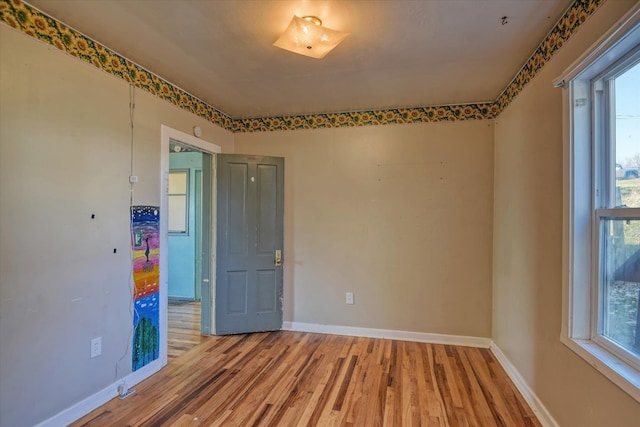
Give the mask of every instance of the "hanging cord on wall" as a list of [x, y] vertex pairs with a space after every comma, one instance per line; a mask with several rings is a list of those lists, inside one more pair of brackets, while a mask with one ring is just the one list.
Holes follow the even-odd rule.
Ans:
[[[132, 345], [134, 316], [134, 293], [133, 272], [134, 268], [133, 263], [133, 250], [131, 242], [129, 246], [130, 268], [128, 281], [130, 293], [129, 304], [129, 312], [131, 320], [129, 335], [124, 353], [116, 363], [114, 375], [114, 382], [118, 381], [120, 364], [125, 358], [131, 354], [130, 347]], [[130, 177], [133, 176], [134, 164], [134, 129], [135, 93], [135, 87], [129, 84], [129, 113], [130, 135]], [[131, 232], [133, 216], [131, 210], [133, 206], [133, 188], [134, 184], [130, 178], [129, 223], [129, 232]]]
[[[134, 122], [135, 100], [135, 88], [133, 85], [129, 85], [129, 107], [130, 129], [130, 177], [134, 176], [133, 175], [134, 163]], [[130, 207], [133, 206], [133, 186], [134, 184], [130, 178]]]

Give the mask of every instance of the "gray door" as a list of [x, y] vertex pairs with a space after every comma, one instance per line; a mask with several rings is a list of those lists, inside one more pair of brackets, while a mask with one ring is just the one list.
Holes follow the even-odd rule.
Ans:
[[217, 263], [216, 272], [215, 333], [219, 335], [274, 330], [282, 329], [283, 270], [282, 266], [284, 189], [284, 158], [218, 154], [217, 159]]

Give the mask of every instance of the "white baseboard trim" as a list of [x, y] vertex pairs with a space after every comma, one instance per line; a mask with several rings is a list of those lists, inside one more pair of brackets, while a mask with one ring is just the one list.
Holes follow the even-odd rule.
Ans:
[[496, 344], [492, 342], [490, 348], [490, 349], [496, 358], [505, 370], [507, 374], [530, 407], [540, 422], [545, 427], [559, 427], [559, 425], [541, 401], [529, 386], [516, 368], [509, 360]]
[[166, 360], [163, 361], [159, 359], [124, 377], [85, 399], [60, 412], [52, 417], [38, 424], [36, 427], [64, 427], [79, 419], [90, 412], [118, 396], [118, 386], [124, 382], [130, 387], [135, 385], [159, 371], [166, 364]]
[[486, 348], [491, 348], [492, 340], [488, 338], [438, 334], [369, 328], [356, 327], [333, 325], [327, 325], [284, 321], [282, 329], [285, 330], [329, 334], [364, 337], [389, 339], [407, 341], [422, 342], [436, 344], [453, 345]]

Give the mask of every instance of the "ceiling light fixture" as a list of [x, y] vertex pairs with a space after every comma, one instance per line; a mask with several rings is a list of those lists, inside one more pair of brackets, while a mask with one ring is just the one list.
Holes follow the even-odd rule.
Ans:
[[343, 40], [350, 34], [350, 33], [333, 30], [322, 26], [322, 21], [318, 18], [314, 16], [306, 16], [301, 18], [294, 15], [291, 22], [285, 31], [272, 45], [302, 55], [318, 59], [325, 56]]

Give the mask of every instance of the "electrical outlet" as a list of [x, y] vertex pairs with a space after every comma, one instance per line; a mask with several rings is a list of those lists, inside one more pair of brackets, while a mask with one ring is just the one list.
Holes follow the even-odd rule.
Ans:
[[351, 305], [355, 304], [354, 303], [354, 293], [352, 292], [347, 292], [346, 295], [346, 304]]
[[91, 358], [94, 358], [101, 355], [102, 351], [101, 346], [102, 345], [101, 341], [101, 337], [98, 337], [91, 340]]

